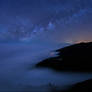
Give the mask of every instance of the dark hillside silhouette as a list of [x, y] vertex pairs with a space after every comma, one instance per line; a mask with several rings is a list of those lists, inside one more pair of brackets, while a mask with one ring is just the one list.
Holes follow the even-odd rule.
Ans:
[[92, 42], [87, 42], [89, 43], [82, 43], [76, 44], [69, 46], [67, 46], [67, 47], [56, 50], [56, 52], [59, 52], [57, 57], [52, 57], [44, 60], [37, 64], [37, 67], [44, 67], [53, 68], [51, 69], [62, 71], [62, 70], [71, 71], [84, 71], [84, 72], [88, 71], [86, 72], [90, 71], [88, 72], [92, 71]]
[[63, 92], [92, 92], [92, 79], [88, 80], [87, 80], [83, 82], [78, 83], [72, 86], [69, 90], [65, 91], [60, 91]]

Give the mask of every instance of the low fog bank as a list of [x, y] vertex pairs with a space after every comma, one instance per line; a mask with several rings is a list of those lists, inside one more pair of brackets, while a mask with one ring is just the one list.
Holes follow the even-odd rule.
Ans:
[[61, 47], [66, 46], [66, 44], [61, 44], [57, 45], [50, 43], [52, 44], [42, 43], [16, 43], [12, 42], [14, 43], [0, 43], [0, 91], [7, 92], [11, 92], [9, 91], [16, 92], [25, 92], [23, 91], [37, 92], [38, 90], [43, 92], [44, 91], [48, 92], [52, 90], [55, 87], [59, 88], [57, 87], [63, 88], [65, 86], [82, 81], [88, 79], [92, 77], [92, 74], [72, 73], [67, 73], [61, 72], [63, 73], [58, 73], [54, 71], [47, 69], [38, 69], [34, 67], [35, 64], [48, 57], [56, 56], [54, 55], [56, 54], [52, 51]]

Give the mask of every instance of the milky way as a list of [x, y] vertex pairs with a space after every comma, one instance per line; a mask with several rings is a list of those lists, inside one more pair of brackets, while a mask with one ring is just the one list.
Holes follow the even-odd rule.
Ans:
[[25, 40], [29, 40], [34, 39], [35, 36], [38, 39], [48, 39], [52, 41], [65, 42], [70, 42], [87, 41], [91, 41], [92, 37], [91, 38], [92, 30], [91, 32], [92, 20], [92, 0], [0, 0], [0, 41], [8, 41], [6, 40], [13, 41], [20, 40], [24, 41]]

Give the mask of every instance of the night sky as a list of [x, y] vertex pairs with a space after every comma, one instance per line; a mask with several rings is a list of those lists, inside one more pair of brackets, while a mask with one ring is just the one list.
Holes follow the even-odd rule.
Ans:
[[92, 0], [0, 0], [0, 41], [25, 41], [33, 39], [37, 39], [45, 41], [50, 40], [48, 41], [55, 42], [67, 42], [71, 43], [85, 41], [92, 41]]

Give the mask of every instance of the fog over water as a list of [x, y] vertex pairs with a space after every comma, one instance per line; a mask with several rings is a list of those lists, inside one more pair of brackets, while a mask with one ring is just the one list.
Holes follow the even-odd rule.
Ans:
[[[42, 92], [44, 91], [48, 92], [55, 88], [56, 86], [56, 89], [61, 89], [65, 87], [78, 82], [81, 81], [92, 78], [92, 74], [88, 73], [73, 73], [61, 72], [56, 72], [50, 69], [39, 69], [35, 67], [35, 64], [48, 57], [56, 56], [51, 54], [50, 53], [55, 49], [60, 47], [55, 46], [54, 47], [49, 45], [49, 46], [42, 44], [39, 48], [39, 44], [34, 43], [31, 45], [30, 43], [26, 44], [22, 43], [3, 43], [1, 44], [0, 45], [0, 91], [8, 92], [12, 91], [13, 92], [22, 92], [27, 91], [36, 92], [40, 91]], [[61, 47], [63, 46], [59, 46]]]

